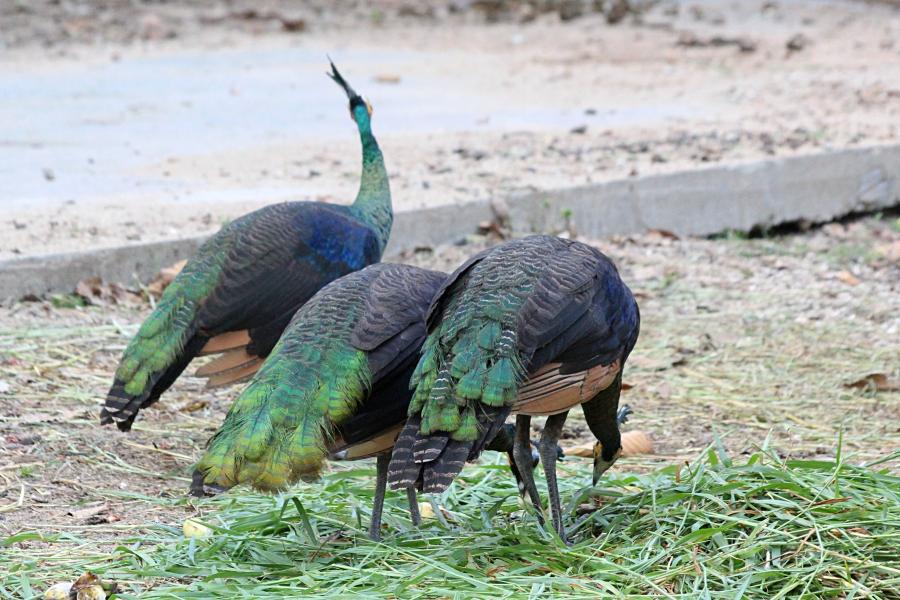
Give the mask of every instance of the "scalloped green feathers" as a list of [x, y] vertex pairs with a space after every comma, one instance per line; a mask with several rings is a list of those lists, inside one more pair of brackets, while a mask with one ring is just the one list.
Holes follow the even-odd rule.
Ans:
[[451, 438], [458, 441], [475, 441], [479, 435], [476, 408], [479, 402], [492, 407], [501, 407], [512, 403], [526, 374], [516, 341], [516, 316], [534, 284], [530, 281], [523, 281], [511, 291], [499, 293], [467, 288], [452, 294], [443, 312], [443, 319], [426, 340], [421, 357], [411, 382], [415, 390], [408, 414], [421, 413], [420, 434], [425, 435], [441, 431], [449, 433]]
[[214, 288], [219, 278], [230, 238], [214, 240], [215, 246], [195, 264], [189, 264], [180, 272], [166, 289], [153, 312], [142, 324], [137, 333], [130, 341], [116, 370], [115, 379], [124, 382], [124, 391], [133, 396], [142, 396], [157, 374], [169, 367], [183, 351], [184, 346], [194, 333], [194, 319], [201, 303]]
[[206, 482], [226, 487], [247, 483], [260, 490], [273, 491], [283, 489], [298, 480], [316, 478], [324, 463], [334, 427], [354, 414], [358, 406], [369, 394], [372, 378], [367, 353], [354, 347], [351, 342], [352, 332], [363, 311], [372, 277], [380, 271], [374, 266], [338, 279], [325, 287], [297, 312], [263, 365], [232, 406], [223, 425], [211, 440], [207, 450], [197, 467], [204, 474]]
[[365, 353], [347, 345], [328, 348], [322, 353], [316, 348], [308, 346], [300, 357], [284, 352], [280, 342], [261, 370], [232, 406], [223, 425], [210, 442], [209, 447], [197, 466], [204, 473], [207, 482], [229, 487], [241, 483], [248, 483], [258, 490], [269, 491], [281, 490], [299, 479], [310, 479], [318, 476], [327, 454], [327, 448], [334, 425], [351, 416], [369, 390], [370, 376]]

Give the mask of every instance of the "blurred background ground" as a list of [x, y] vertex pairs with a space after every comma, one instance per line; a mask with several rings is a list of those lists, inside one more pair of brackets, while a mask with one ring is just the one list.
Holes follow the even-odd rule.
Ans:
[[358, 147], [342, 95], [323, 74], [328, 53], [375, 107], [375, 128], [387, 157], [397, 210], [507, 196], [514, 192], [569, 187], [612, 179], [896, 141], [900, 114], [900, 12], [892, 2], [786, 0], [654, 2], [597, 1], [285, 2], [18, 1], [0, 2], [0, 208], [0, 259], [191, 236], [215, 231], [224, 221], [263, 204], [290, 199], [351, 200], [357, 183]]

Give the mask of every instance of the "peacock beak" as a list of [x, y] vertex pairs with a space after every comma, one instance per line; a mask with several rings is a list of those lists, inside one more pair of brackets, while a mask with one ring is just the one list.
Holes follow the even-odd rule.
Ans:
[[611, 460], [604, 459], [602, 445], [599, 441], [595, 444], [593, 453], [594, 457], [592, 480], [592, 485], [596, 486], [600, 479], [606, 471], [610, 469], [619, 457], [621, 453], [621, 448], [617, 451], [616, 451]]
[[365, 103], [367, 111], [370, 117], [372, 117], [371, 116], [373, 112], [373, 108], [371, 104], [366, 100]]

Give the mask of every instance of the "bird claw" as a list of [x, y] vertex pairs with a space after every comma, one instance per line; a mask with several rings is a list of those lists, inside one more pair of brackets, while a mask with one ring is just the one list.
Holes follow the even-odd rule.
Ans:
[[192, 482], [190, 486], [189, 495], [198, 498], [213, 497], [227, 491], [227, 489], [213, 484], [206, 484], [202, 473], [198, 471], [194, 471], [192, 478]]
[[627, 423], [629, 416], [633, 414], [632, 408], [627, 403], [618, 410], [617, 415], [617, 421], [619, 425]]

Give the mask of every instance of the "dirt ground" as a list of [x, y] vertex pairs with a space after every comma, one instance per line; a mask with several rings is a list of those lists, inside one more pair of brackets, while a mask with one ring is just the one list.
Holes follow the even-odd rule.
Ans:
[[[318, 67], [279, 88], [287, 98], [283, 114], [232, 114], [222, 108], [226, 126], [199, 113], [192, 122], [198, 136], [234, 126], [228, 141], [185, 150], [191, 136], [178, 131], [132, 128], [169, 107], [173, 100], [148, 95], [110, 108], [111, 114], [75, 113], [62, 131], [20, 134], [22, 122], [54, 117], [98, 92], [77, 82], [114, 68], [128, 76], [142, 76], [141, 64], [169, 66], [197, 60], [196, 70], [176, 71], [189, 79], [208, 68], [204, 60], [251, 61], [260, 53], [276, 55], [279, 70], [295, 64], [300, 56], [335, 54], [358, 88], [376, 104], [375, 127], [387, 158], [397, 210], [570, 186], [694, 167], [897, 142], [900, 116], [900, 10], [887, 3], [829, 1], [661, 2], [610, 25], [608, 17], [570, 2], [544, 3], [554, 9], [543, 13], [526, 2], [375, 3], [341, 3], [336, 10], [323, 3], [272, 2], [253, 10], [250, 3], [108, 2], [4, 3], [0, 79], [14, 88], [28, 76], [73, 81], [74, 89], [42, 115], [28, 112], [12, 94], [8, 108], [23, 111], [19, 122], [0, 120], [0, 190], [5, 214], [0, 220], [0, 259], [210, 233], [225, 220], [264, 204], [287, 199], [351, 200], [358, 182], [358, 144], [332, 89], [317, 114], [291, 114], [290, 101], [300, 87], [329, 86]], [[253, 93], [252, 82], [207, 87], [183, 102], [200, 102], [203, 94], [221, 94], [220, 104]], [[255, 122], [273, 118], [292, 124], [245, 140], [242, 132]], [[97, 148], [93, 135], [109, 136], [123, 147]], [[30, 152], [38, 153], [14, 172], [2, 171]], [[322, 134], [313, 127], [322, 119], [335, 119]], [[140, 155], [126, 164], [115, 162], [133, 151]], [[97, 97], [115, 103], [116, 93]]]
[[[791, 457], [835, 456], [839, 436], [843, 436], [842, 456], [852, 463], [869, 463], [900, 447], [900, 218], [894, 215], [823, 227], [806, 233], [766, 239], [675, 239], [665, 231], [595, 243], [616, 261], [640, 302], [643, 333], [626, 369], [625, 401], [636, 411], [627, 428], [645, 430], [656, 442], [656, 455], [620, 460], [617, 471], [643, 471], [693, 458], [718, 435], [729, 452], [738, 454], [766, 444]], [[120, 353], [150, 306], [126, 294], [120, 303], [70, 308], [72, 297], [14, 304], [0, 309], [0, 538], [23, 531], [70, 534], [57, 542], [62, 557], [68, 546], [86, 544], [94, 549], [115, 543], [122, 532], [139, 533], [152, 522], [176, 525], [198, 509], [190, 503], [174, 507], [158, 499], [184, 497], [190, 468], [239, 389], [204, 390], [197, 379], [182, 377], [155, 408], [144, 411], [131, 434], [97, 426], [98, 411]], [[445, 247], [394, 258], [447, 271], [492, 241], [476, 237], [468, 245]], [[573, 413], [567, 425], [565, 446], [585, 441], [589, 434], [579, 414]], [[900, 464], [882, 465], [896, 471]]]

